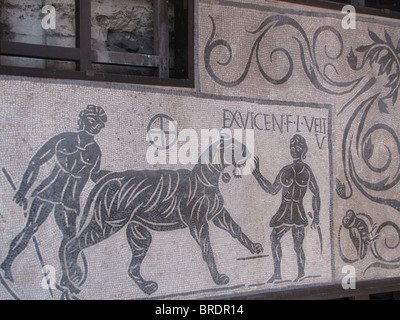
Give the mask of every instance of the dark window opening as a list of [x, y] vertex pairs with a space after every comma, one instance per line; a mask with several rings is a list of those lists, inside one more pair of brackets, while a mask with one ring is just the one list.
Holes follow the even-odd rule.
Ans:
[[193, 66], [194, 44], [193, 40], [194, 0], [120, 0], [112, 1], [90, 0], [63, 0], [51, 5], [55, 10], [55, 28], [44, 28], [41, 22], [49, 17], [50, 10], [42, 12], [44, 1], [38, 0], [23, 1], [9, 0], [0, 0], [0, 74], [6, 74], [105, 81], [192, 87], [194, 82]]
[[330, 9], [339, 10], [345, 5], [353, 5], [356, 9], [357, 12], [366, 14], [389, 17], [392, 18], [400, 19], [400, 2], [395, 1], [391, 0], [278, 0], [280, 1], [307, 5], [317, 7]]
[[365, 6], [367, 7], [381, 9], [388, 9], [388, 10], [400, 12], [400, 2], [395, 1], [391, 0], [365, 0]]

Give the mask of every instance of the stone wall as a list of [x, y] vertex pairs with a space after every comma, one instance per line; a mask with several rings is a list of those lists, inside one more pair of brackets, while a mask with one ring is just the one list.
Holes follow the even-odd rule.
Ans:
[[[43, 1], [25, 1], [4, 0], [0, 1], [2, 27], [0, 31], [0, 38], [6, 40], [29, 43], [68, 47], [75, 47], [76, 36], [75, 23], [75, 1], [71, 0], [58, 1], [54, 3]], [[153, 33], [153, 4], [151, 0], [136, 0], [100, 1], [91, 1], [92, 11], [92, 50], [139, 53], [144, 54], [154, 54]], [[42, 67], [74, 70], [75, 67], [73, 63], [57, 61], [47, 61], [40, 59], [30, 59], [2, 57], [2, 65]], [[43, 29], [39, 22], [48, 14], [42, 12], [42, 8], [49, 4], [55, 7], [56, 21], [56, 29]], [[169, 8], [170, 32], [170, 52], [172, 60], [174, 55], [174, 11], [171, 4]]]
[[[3, 39], [30, 43], [54, 45], [71, 47], [75, 46], [75, 2], [70, 0], [57, 1], [55, 4], [44, 1], [24, 1], [2, 0], [0, 3], [2, 10], [2, 28], [1, 35]], [[127, 33], [134, 38], [140, 48], [134, 49], [135, 52], [141, 52], [151, 53], [152, 49], [153, 14], [152, 1], [148, 0], [140, 0], [132, 1], [122, 0], [111, 2], [98, 0], [92, 2], [92, 20], [93, 28], [92, 33], [94, 49], [106, 49], [106, 44], [113, 33]], [[49, 4], [54, 6], [56, 10], [56, 16], [57, 28], [54, 30], [49, 29], [45, 30], [36, 22], [41, 20], [46, 14], [42, 13], [42, 8]]]
[[[0, 117], [0, 148], [2, 152], [0, 186], [0, 222], [1, 298], [78, 299], [185, 299], [230, 297], [340, 284], [344, 278], [350, 286], [357, 282], [399, 278], [400, 206], [399, 192], [400, 166], [398, 96], [400, 76], [398, 21], [357, 14], [357, 30], [342, 29], [342, 13], [269, 1], [220, 1], [203, 0], [196, 2], [195, 23], [195, 89], [1, 76]], [[105, 18], [95, 19], [100, 27], [109, 24], [112, 7]], [[48, 272], [49, 286], [44, 276]]]

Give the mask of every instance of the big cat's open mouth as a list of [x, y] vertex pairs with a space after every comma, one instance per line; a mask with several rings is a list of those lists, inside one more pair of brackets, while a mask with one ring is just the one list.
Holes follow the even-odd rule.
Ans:
[[233, 176], [236, 178], [242, 178], [244, 171], [244, 169], [246, 165], [246, 161], [244, 161], [244, 162], [240, 164], [236, 163], [234, 165], [235, 167], [233, 171]]

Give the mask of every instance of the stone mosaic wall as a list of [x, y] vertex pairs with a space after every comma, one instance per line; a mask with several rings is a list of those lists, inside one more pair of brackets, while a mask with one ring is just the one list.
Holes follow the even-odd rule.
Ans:
[[400, 159], [397, 106], [400, 75], [398, 21], [357, 15], [357, 30], [346, 30], [341, 27], [341, 13], [260, 1], [202, 1], [196, 5], [196, 87], [192, 89], [162, 88], [130, 85], [21, 78], [2, 76], [0, 82], [1, 137], [0, 222], [1, 298], [44, 299], [131, 299], [164, 298], [185, 299], [225, 297], [339, 283], [352, 269], [357, 281], [399, 277], [400, 257], [399, 199]]

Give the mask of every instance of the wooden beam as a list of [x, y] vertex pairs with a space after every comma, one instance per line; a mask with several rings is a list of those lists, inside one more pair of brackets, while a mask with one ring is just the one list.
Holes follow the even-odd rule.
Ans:
[[33, 44], [13, 42], [7, 41], [0, 41], [0, 54], [2, 55], [22, 57], [31, 58], [36, 58], [53, 60], [57, 60], [78, 61], [80, 58], [80, 54], [79, 49], [75, 48], [53, 46]]
[[109, 64], [129, 65], [134, 66], [158, 67], [159, 63], [159, 57], [155, 55], [149, 55], [133, 53], [118, 52], [106, 51], [100, 51], [96, 50], [92, 52], [92, 58], [93, 62]]
[[175, 17], [174, 26], [175, 39], [174, 48], [175, 52], [174, 52], [175, 77], [180, 78], [187, 78], [188, 74], [188, 58], [187, 54], [188, 50], [188, 29], [187, 27], [188, 23], [187, 4], [187, 0], [180, 0], [174, 2], [174, 13]]
[[[374, 16], [380, 16], [392, 18], [396, 19], [400, 19], [400, 12], [382, 8], [380, 9], [376, 8], [370, 4], [369, 5], [365, 4], [365, 0], [360, 0], [362, 5], [355, 5], [356, 12], [359, 13], [366, 14]], [[337, 10], [341, 12], [341, 9], [347, 4], [343, 3], [335, 2], [320, 0], [280, 0], [278, 1], [286, 2], [315, 7], [322, 8]], [[356, 1], [358, 0], [351, 0]]]
[[367, 294], [361, 295], [363, 294], [355, 296], [354, 297], [350, 297], [350, 300], [370, 300], [370, 298], [369, 294]]
[[75, 0], [76, 20], [76, 46], [80, 51], [80, 57], [78, 65], [78, 71], [86, 71], [91, 70], [91, 0]]
[[107, 73], [98, 72], [94, 71], [90, 76], [87, 72], [63, 70], [56, 70], [33, 68], [20, 67], [0, 66], [0, 74], [24, 76], [25, 77], [38, 77], [43, 78], [66, 79], [67, 83], [74, 83], [73, 80], [83, 80], [125, 83], [132, 84], [132, 83], [146, 85], [168, 86], [181, 87], [189, 87], [192, 85], [191, 81], [184, 79], [164, 79], [157, 77], [138, 76], [130, 75]]
[[196, 0], [188, 0], [187, 15], [187, 36], [188, 42], [186, 56], [187, 54], [188, 66], [187, 64], [188, 70], [187, 79], [188, 79], [192, 82], [192, 86], [194, 86], [194, 63], [195, 49], [194, 36], [195, 38], [194, 32], [195, 26], [194, 22], [195, 16], [195, 6], [194, 1]]
[[351, 4], [354, 6], [365, 7], [365, 0], [351, 0]]
[[[168, 0], [154, 0], [155, 40], [155, 51], [153, 55], [131, 53], [91, 51], [91, 9], [90, 0], [75, 0], [76, 18], [76, 44], [75, 48], [0, 41], [0, 55], [54, 60], [75, 61], [77, 66], [75, 71], [67, 70], [42, 69], [28, 67], [0, 66], [0, 74], [33, 76], [34, 77], [57, 78], [88, 80], [129, 83], [133, 83], [168, 86], [189, 87], [194, 87], [194, 0], [176, 0], [181, 7], [178, 13], [185, 21], [187, 18], [187, 29], [178, 36], [185, 42], [187, 58], [184, 52], [180, 53], [182, 60], [180, 61], [183, 73], [178, 78], [170, 79], [169, 70], [175, 68], [174, 61], [169, 58], [169, 34], [168, 11]], [[99, 72], [92, 69], [92, 62], [107, 64], [139, 66], [158, 68], [158, 76], [154, 77], [138, 76]], [[185, 24], [177, 23], [182, 28], [186, 28]]]
[[159, 56], [159, 69], [158, 76], [161, 78], [169, 78], [169, 36], [168, 13], [168, 0], [154, 0], [154, 6], [153, 4], [154, 14], [154, 47], [155, 55]]

